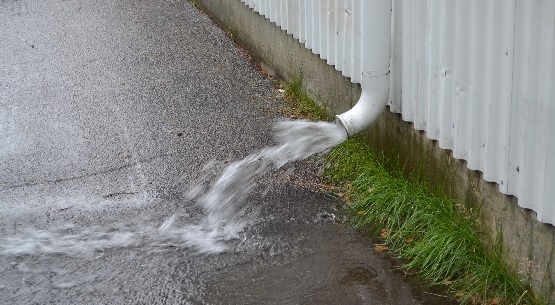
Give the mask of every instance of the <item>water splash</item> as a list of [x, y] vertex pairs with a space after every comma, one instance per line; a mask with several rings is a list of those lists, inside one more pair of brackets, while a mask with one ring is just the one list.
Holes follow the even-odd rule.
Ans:
[[218, 253], [227, 249], [226, 242], [237, 237], [251, 220], [245, 212], [249, 207], [247, 197], [256, 185], [256, 178], [268, 171], [278, 169], [289, 162], [304, 159], [316, 153], [322, 152], [346, 140], [347, 135], [343, 127], [332, 123], [299, 120], [295, 121], [280, 121], [274, 125], [274, 133], [277, 144], [254, 153], [241, 160], [228, 164], [223, 170], [222, 174], [210, 185], [211, 173], [218, 170], [218, 162], [211, 162], [206, 165], [198, 182], [189, 188], [188, 197], [203, 210], [203, 218], [197, 223], [187, 223], [186, 217], [175, 214], [164, 220], [162, 224], [150, 222], [112, 224], [110, 228], [93, 227], [79, 230], [74, 227], [57, 232], [29, 230], [22, 234], [6, 238], [0, 240], [0, 253], [8, 255], [47, 253], [59, 253], [71, 255], [100, 252], [106, 249], [147, 244], [157, 246], [175, 245], [193, 247], [201, 252]]
[[203, 251], [216, 252], [221, 251], [226, 248], [221, 242], [234, 237], [242, 230], [246, 224], [242, 217], [247, 206], [247, 197], [256, 184], [256, 177], [271, 169], [275, 170], [290, 162], [304, 159], [316, 153], [322, 152], [344, 141], [347, 137], [345, 130], [340, 126], [331, 123], [301, 120], [297, 121], [280, 121], [274, 125], [274, 133], [277, 145], [265, 148], [227, 166], [220, 177], [206, 191], [198, 184], [191, 188], [195, 191], [189, 195], [202, 207], [206, 215], [201, 223], [190, 231], [189, 238]]

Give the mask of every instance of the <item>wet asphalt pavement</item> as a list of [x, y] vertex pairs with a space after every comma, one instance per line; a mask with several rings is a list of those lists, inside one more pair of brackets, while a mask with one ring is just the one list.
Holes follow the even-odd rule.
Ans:
[[[93, 239], [108, 241], [131, 232], [143, 237], [160, 226], [168, 216], [178, 212], [182, 222], [199, 219], [199, 209], [184, 196], [204, 165], [212, 159], [227, 162], [240, 159], [272, 142], [272, 126], [284, 105], [274, 86], [214, 23], [186, 1], [56, 0], [0, 0], [0, 236], [5, 252], [0, 254], [0, 304], [431, 304], [409, 285], [401, 273], [393, 271], [390, 261], [373, 252], [373, 242], [342, 226], [339, 202], [314, 188], [306, 187], [317, 176], [318, 164], [300, 161], [264, 178], [248, 200], [253, 202], [253, 216], [242, 238], [229, 241], [229, 250], [219, 254], [208, 254], [180, 244], [158, 243], [146, 238], [127, 244], [90, 244]], [[35, 246], [16, 254], [10, 251], [30, 244]], [[27, 240], [27, 244], [8, 244], [9, 239]], [[42, 239], [41, 248], [32, 239]]]

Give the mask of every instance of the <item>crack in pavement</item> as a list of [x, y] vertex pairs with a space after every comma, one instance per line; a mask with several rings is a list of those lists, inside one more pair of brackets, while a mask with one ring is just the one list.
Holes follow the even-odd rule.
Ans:
[[0, 190], [7, 190], [34, 186], [46, 184], [54, 184], [63, 182], [72, 181], [78, 180], [95, 176], [111, 173], [125, 169], [131, 168], [135, 166], [147, 163], [153, 160], [170, 156], [177, 154], [175, 153], [170, 153], [166, 154], [163, 154], [147, 158], [141, 159], [137, 161], [117, 167], [104, 170], [96, 172], [75, 176], [63, 178], [58, 178], [39, 182], [27, 183], [11, 185], [1, 185]]

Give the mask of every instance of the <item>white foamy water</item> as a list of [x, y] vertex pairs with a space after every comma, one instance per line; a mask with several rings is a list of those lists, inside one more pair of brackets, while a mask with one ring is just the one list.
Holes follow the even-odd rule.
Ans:
[[42, 231], [29, 229], [17, 235], [0, 239], [0, 253], [7, 255], [51, 253], [74, 255], [97, 253], [107, 249], [137, 245], [165, 246], [169, 245], [193, 247], [202, 252], [217, 253], [227, 249], [226, 242], [237, 237], [251, 221], [253, 216], [244, 212], [249, 208], [247, 198], [256, 185], [256, 179], [269, 170], [275, 170], [290, 162], [304, 159], [316, 153], [320, 153], [346, 140], [347, 136], [343, 127], [332, 123], [299, 121], [280, 121], [274, 125], [274, 133], [277, 144], [260, 150], [241, 160], [228, 164], [218, 178], [210, 184], [210, 172], [217, 168], [217, 161], [207, 164], [198, 182], [191, 186], [188, 193], [189, 199], [199, 205], [203, 212], [203, 217], [196, 224], [182, 215], [176, 214], [160, 222], [124, 222], [113, 224], [108, 228], [102, 227], [78, 228], [74, 226], [55, 231]]

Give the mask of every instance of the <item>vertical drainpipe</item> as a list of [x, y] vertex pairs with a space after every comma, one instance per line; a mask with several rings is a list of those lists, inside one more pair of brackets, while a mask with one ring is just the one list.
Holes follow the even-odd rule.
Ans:
[[382, 113], [389, 98], [390, 88], [389, 76], [391, 43], [391, 24], [392, 4], [391, 0], [361, 0], [362, 17], [361, 28], [361, 43], [362, 81], [361, 83], [362, 93], [359, 100], [353, 108], [346, 112], [336, 116], [336, 123], [341, 124], [345, 129], [349, 137], [369, 127], [379, 116]]

